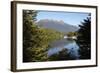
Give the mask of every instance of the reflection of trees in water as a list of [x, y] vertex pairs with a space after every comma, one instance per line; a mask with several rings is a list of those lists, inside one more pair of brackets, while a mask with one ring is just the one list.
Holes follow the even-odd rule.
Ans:
[[78, 35], [77, 40], [76, 40], [80, 48], [79, 51], [80, 55], [80, 59], [90, 59], [91, 57], [91, 18], [87, 17], [87, 19], [83, 19], [85, 20], [81, 23], [83, 25], [79, 25], [80, 29], [78, 31]]
[[50, 48], [58, 47], [62, 47], [66, 45], [67, 43], [67, 45], [74, 42], [74, 40], [72, 39], [62, 39], [54, 41], [49, 44], [50, 46]]
[[63, 60], [74, 60], [76, 58], [70, 55], [71, 52], [70, 51], [69, 53], [67, 48], [62, 49], [64, 50], [58, 52], [58, 53], [51, 55], [49, 58], [50, 61]]

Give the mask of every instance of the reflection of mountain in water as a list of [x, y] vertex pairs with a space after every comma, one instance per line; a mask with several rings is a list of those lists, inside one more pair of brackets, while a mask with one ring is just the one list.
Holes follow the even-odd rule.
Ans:
[[73, 40], [69, 40], [65, 39], [67, 40], [63, 39], [61, 40], [55, 41], [51, 44], [50, 45], [49, 51], [48, 52], [48, 56], [50, 56], [54, 54], [59, 53], [59, 51], [62, 51], [64, 47], [65, 48], [69, 50], [67, 51], [71, 54], [69, 55], [77, 59], [79, 58], [79, 53], [78, 52], [79, 48], [75, 41]]
[[63, 21], [52, 20], [46, 19], [44, 19], [37, 22], [37, 23], [39, 27], [41, 27], [57, 30], [55, 31], [66, 32], [73, 32], [78, 30], [78, 27], [68, 24]]
[[66, 44], [73, 43], [73, 40], [67, 40], [66, 42], [66, 39], [63, 39], [55, 41], [50, 44], [51, 48], [54, 47], [59, 47], [62, 48], [60, 47], [64, 48], [62, 47], [66, 45]]

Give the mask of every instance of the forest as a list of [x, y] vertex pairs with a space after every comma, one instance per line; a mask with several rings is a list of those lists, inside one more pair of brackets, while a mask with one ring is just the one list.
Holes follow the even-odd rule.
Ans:
[[78, 51], [80, 55], [80, 59], [90, 59], [91, 57], [90, 53], [91, 54], [90, 50], [91, 52], [91, 32], [90, 34], [91, 30], [91, 25], [90, 27], [91, 22], [91, 18], [89, 17], [88, 17], [82, 21], [80, 26], [79, 24], [80, 29], [78, 31], [74, 32], [65, 33], [59, 32], [55, 30], [48, 29], [39, 27], [36, 22], [37, 21], [36, 17], [38, 13], [38, 11], [32, 10], [23, 10], [23, 62], [35, 62], [48, 61], [63, 60], [74, 60], [74, 58], [69, 55], [68, 50], [64, 48], [63, 50], [56, 54], [54, 54], [50, 56], [47, 55], [47, 51], [49, 50], [50, 44], [52, 42], [63, 38], [65, 34], [70, 37], [71, 36], [77, 36], [77, 40], [75, 40], [79, 46], [80, 47], [79, 51]]

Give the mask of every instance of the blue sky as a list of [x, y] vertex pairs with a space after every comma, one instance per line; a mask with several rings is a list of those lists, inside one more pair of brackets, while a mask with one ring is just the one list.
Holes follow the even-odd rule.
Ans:
[[88, 18], [89, 13], [84, 13], [70, 12], [62, 12], [48, 11], [39, 11], [37, 15], [37, 19], [38, 21], [42, 19], [48, 19], [59, 20], [57, 21], [62, 20], [66, 23], [77, 26], [79, 25], [82, 20], [83, 22], [83, 18], [84, 20], [87, 16]]

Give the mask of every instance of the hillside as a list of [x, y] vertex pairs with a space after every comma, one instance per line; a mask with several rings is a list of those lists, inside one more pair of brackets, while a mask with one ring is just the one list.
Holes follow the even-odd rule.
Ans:
[[40, 28], [41, 27], [55, 30], [61, 32], [67, 32], [65, 33], [70, 32], [74, 32], [78, 30], [79, 28], [75, 26], [68, 24], [61, 20], [60, 21], [54, 20], [45, 19], [38, 21], [37, 24]]

